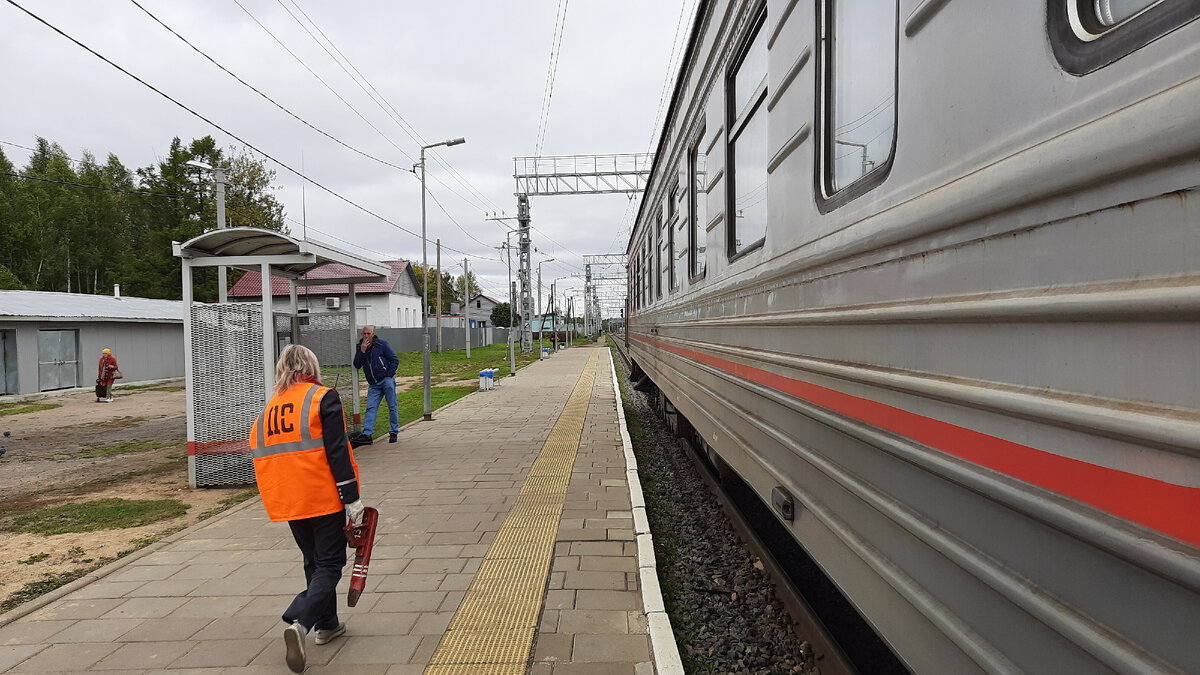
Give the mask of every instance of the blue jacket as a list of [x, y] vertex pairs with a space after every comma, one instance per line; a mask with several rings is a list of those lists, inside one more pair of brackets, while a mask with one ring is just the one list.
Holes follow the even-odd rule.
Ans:
[[386, 378], [394, 378], [398, 363], [398, 358], [387, 342], [376, 336], [370, 348], [365, 353], [361, 349], [361, 338], [356, 349], [353, 364], [355, 368], [362, 368], [366, 379], [368, 383], [374, 385]]

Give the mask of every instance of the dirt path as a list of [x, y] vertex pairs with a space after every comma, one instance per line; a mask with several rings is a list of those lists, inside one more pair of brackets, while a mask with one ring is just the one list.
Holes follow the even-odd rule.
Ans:
[[[96, 403], [91, 393], [74, 394], [40, 401], [59, 404], [58, 408], [0, 417], [0, 432], [9, 432], [0, 442], [7, 450], [0, 462], [0, 602], [32, 581], [89, 568], [194, 523], [231, 504], [230, 496], [247, 494], [247, 489], [192, 489], [187, 482], [185, 396], [179, 383], [137, 390], [115, 390], [113, 404]], [[12, 531], [12, 517], [42, 507], [111, 497], [130, 499], [177, 499], [190, 506], [186, 515], [140, 527], [46, 536]], [[109, 456], [83, 457], [79, 455], [105, 453]]]

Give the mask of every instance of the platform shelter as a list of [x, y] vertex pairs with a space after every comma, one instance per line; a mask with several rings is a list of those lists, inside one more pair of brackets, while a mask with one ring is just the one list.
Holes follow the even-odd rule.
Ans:
[[[184, 367], [186, 383], [188, 460], [189, 483], [199, 487], [252, 484], [255, 476], [247, 436], [258, 414], [262, 411], [273, 387], [275, 364], [281, 344], [300, 343], [303, 316], [298, 309], [297, 287], [309, 284], [347, 284], [349, 289], [348, 308], [343, 320], [349, 351], [355, 349], [355, 284], [383, 282], [391, 271], [386, 265], [312, 241], [297, 239], [278, 232], [256, 228], [239, 227], [213, 230], [183, 243], [173, 242], [174, 255], [182, 259], [182, 289], [184, 308]], [[205, 267], [232, 267], [261, 272], [263, 290], [261, 303], [236, 302], [196, 303], [193, 299], [193, 269]], [[290, 312], [272, 314], [271, 277], [284, 277], [290, 284]], [[340, 278], [305, 279], [306, 273], [334, 262], [351, 270]], [[351, 371], [350, 391], [358, 392], [357, 370]], [[354, 419], [359, 419], [359, 396], [352, 395]]]

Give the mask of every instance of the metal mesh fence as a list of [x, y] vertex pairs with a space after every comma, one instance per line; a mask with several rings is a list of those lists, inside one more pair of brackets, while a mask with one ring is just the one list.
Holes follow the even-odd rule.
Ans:
[[[353, 358], [351, 340], [352, 328], [349, 313], [322, 313], [318, 314], [301, 314], [296, 319], [299, 331], [299, 343], [313, 351], [323, 367], [349, 366]], [[292, 343], [292, 316], [288, 314], [274, 314], [274, 324], [279, 348]]]
[[246, 303], [225, 304], [195, 305], [191, 306], [192, 365], [191, 382], [187, 394], [194, 418], [195, 483], [199, 487], [254, 484], [255, 478], [248, 440], [253, 423], [266, 404], [263, 376], [262, 311], [257, 305]]
[[[351, 433], [358, 430], [353, 420], [351, 391], [352, 387], [349, 371], [353, 358], [353, 347], [350, 341], [352, 332], [350, 313], [335, 313], [301, 314], [295, 318], [299, 334], [299, 344], [309, 348], [315, 353], [323, 369], [347, 369], [331, 377], [324, 377], [323, 384], [337, 389], [342, 400], [344, 417], [347, 428]], [[274, 314], [274, 325], [279, 349], [292, 343], [293, 319], [290, 314]]]

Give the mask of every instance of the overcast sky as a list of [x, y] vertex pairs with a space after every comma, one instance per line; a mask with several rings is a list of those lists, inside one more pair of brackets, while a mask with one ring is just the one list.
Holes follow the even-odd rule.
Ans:
[[[516, 215], [512, 157], [534, 154], [559, 1], [335, 2], [331, 0], [224, 0], [189, 2], [138, 0], [140, 4], [210, 57], [311, 124], [351, 146], [404, 168], [414, 164], [420, 144], [350, 78], [297, 21], [330, 40], [426, 143], [462, 136], [468, 143], [437, 152], [470, 187], [437, 162], [428, 160], [428, 187], [450, 216], [428, 201], [429, 263], [434, 264], [433, 238], [467, 253], [494, 258], [470, 261], [489, 295], [506, 299], [506, 268], [493, 248], [503, 242], [506, 224], [485, 221], [485, 211]], [[127, 0], [15, 0], [39, 17], [265, 152], [343, 196], [420, 234], [420, 185], [415, 176], [364, 158], [311, 130], [224, 73]], [[238, 141], [187, 112], [5, 2], [0, 4], [0, 141], [7, 156], [20, 168], [30, 154], [10, 143], [32, 146], [37, 135], [57, 142], [74, 158], [89, 150], [102, 159], [110, 151], [131, 169], [155, 163], [165, 155], [175, 135], [186, 141], [211, 133], [224, 148]], [[689, 31], [696, 0], [568, 0], [542, 155], [645, 152], [653, 149], [656, 118], [674, 47], [680, 51]], [[623, 252], [634, 211], [624, 195], [532, 197], [533, 245], [558, 261], [543, 265], [543, 281], [582, 272], [581, 255]], [[421, 259], [421, 241], [309, 185], [302, 200], [302, 179], [268, 161], [277, 173], [278, 194], [296, 237], [306, 219], [309, 237], [367, 257]], [[460, 265], [463, 255], [443, 251], [443, 266]], [[484, 244], [472, 240], [451, 218]], [[582, 287], [582, 280], [560, 283]]]

